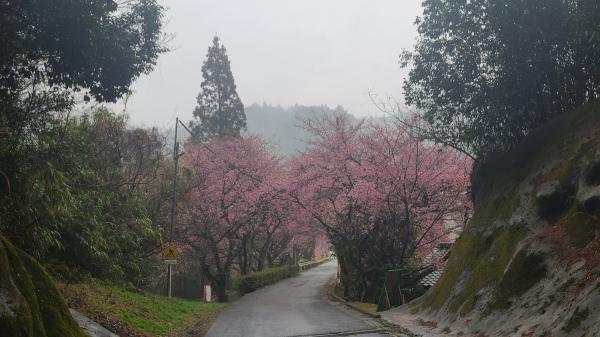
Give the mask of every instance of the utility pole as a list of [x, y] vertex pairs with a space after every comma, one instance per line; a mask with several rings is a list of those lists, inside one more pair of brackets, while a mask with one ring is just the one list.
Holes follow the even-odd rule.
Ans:
[[[171, 220], [169, 232], [169, 247], [173, 246], [174, 236], [174, 229], [176, 221], [176, 214], [177, 210], [176, 206], [177, 202], [177, 188], [178, 166], [178, 161], [180, 157], [183, 153], [179, 154], [178, 130], [178, 126], [181, 125], [190, 135], [194, 134], [176, 117], [176, 123], [174, 139], [174, 144], [173, 157], [174, 163], [173, 186], [172, 195], [171, 216]], [[172, 267], [176, 261], [174, 260], [165, 260], [167, 264], [168, 268], [168, 297], [172, 297]]]

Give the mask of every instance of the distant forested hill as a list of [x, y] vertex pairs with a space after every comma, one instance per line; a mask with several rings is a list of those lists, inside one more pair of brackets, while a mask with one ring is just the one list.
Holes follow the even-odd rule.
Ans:
[[254, 134], [259, 135], [269, 140], [277, 149], [283, 155], [289, 157], [306, 148], [306, 143], [310, 137], [309, 133], [301, 127], [303, 119], [336, 112], [345, 111], [341, 106], [332, 109], [326, 105], [316, 106], [310, 106], [296, 105], [286, 108], [279, 106], [274, 106], [263, 103], [264, 104], [253, 104], [245, 108], [247, 119], [247, 129], [249, 134]]

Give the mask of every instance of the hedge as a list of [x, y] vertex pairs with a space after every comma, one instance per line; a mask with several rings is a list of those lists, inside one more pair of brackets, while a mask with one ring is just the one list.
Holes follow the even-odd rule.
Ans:
[[251, 292], [263, 287], [274, 283], [283, 279], [297, 275], [299, 273], [299, 269], [298, 265], [289, 265], [291, 266], [286, 266], [270, 268], [248, 274], [240, 277], [235, 283], [235, 287], [243, 294]]

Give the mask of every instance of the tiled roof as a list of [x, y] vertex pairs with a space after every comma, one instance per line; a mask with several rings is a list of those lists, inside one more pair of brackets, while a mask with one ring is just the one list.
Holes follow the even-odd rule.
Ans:
[[435, 270], [423, 278], [419, 283], [425, 287], [431, 287], [438, 281], [441, 276], [442, 272], [442, 270]]
[[427, 287], [432, 287], [440, 278], [446, 263], [446, 258], [451, 248], [451, 245], [445, 244], [434, 248], [432, 252], [422, 261], [425, 266], [434, 266], [436, 269], [427, 275], [419, 282], [422, 286]]
[[440, 246], [434, 248], [431, 253], [424, 258], [423, 263], [426, 266], [434, 264], [436, 262], [443, 261], [450, 250], [452, 246]]

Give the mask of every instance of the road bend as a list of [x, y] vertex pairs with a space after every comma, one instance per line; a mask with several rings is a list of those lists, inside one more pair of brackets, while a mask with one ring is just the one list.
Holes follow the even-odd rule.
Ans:
[[326, 291], [336, 272], [336, 261], [331, 261], [303, 272], [299, 275], [266, 287], [244, 296], [239, 300], [229, 305], [208, 332], [207, 337], [318, 337], [341, 336], [374, 337], [392, 336], [377, 322], [368, 316], [363, 315], [327, 299]]

